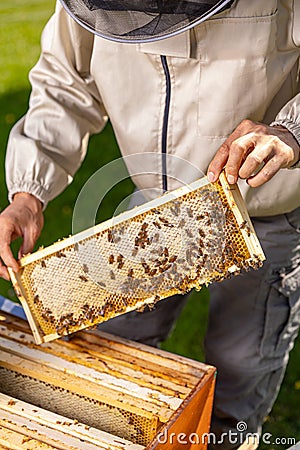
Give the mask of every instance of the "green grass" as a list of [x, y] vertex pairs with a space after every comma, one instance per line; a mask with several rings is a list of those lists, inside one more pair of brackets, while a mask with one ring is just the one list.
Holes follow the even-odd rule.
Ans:
[[[2, 69], [0, 73], [0, 143], [1, 147], [0, 168], [0, 210], [7, 206], [7, 195], [4, 179], [4, 156], [6, 143], [9, 131], [12, 125], [26, 110], [29, 94], [28, 71], [37, 60], [39, 53], [39, 37], [43, 26], [54, 9], [54, 2], [47, 0], [42, 1], [38, 0], [2, 0], [0, 7], [0, 65]], [[90, 175], [111, 160], [119, 156], [119, 151], [110, 126], [107, 126], [101, 135], [92, 137], [90, 144], [88, 155], [70, 187], [60, 196], [48, 205], [45, 215], [45, 227], [37, 245], [48, 245], [60, 238], [67, 236], [71, 233], [71, 220], [74, 203], [81, 188]], [[298, 341], [292, 353], [286, 376], [280, 394], [271, 414], [266, 423], [264, 431], [270, 433], [275, 437], [294, 437], [300, 441], [300, 363], [300, 346]], [[181, 315], [171, 336], [163, 345], [164, 349], [196, 359], [204, 361], [203, 340], [207, 319], [209, 300], [208, 292], [204, 290], [201, 295], [193, 293]], [[115, 187], [109, 194], [102, 204], [98, 219], [103, 220], [109, 217], [114, 211], [119, 202], [132, 191], [133, 186], [130, 180], [125, 180], [122, 184]], [[0, 281], [0, 294], [6, 297], [16, 299], [9, 282]], [[273, 446], [261, 445], [261, 450], [281, 450], [287, 448], [287, 444]], [[98, 152], [99, 148], [106, 150]]]

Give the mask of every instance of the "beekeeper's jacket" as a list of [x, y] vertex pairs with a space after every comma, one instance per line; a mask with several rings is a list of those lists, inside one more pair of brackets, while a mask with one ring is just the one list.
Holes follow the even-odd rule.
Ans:
[[[153, 151], [158, 155], [156, 171], [161, 172], [160, 163], [163, 154], [174, 155], [189, 161], [205, 173], [210, 162], [221, 144], [244, 118], [269, 123], [275, 120], [288, 128], [300, 142], [299, 56], [300, 52], [300, 0], [240, 0], [233, 3], [232, 7], [189, 31], [172, 38], [148, 44], [120, 44], [96, 37], [76, 24], [58, 4], [55, 13], [46, 26], [42, 36], [42, 55], [31, 73], [32, 92], [29, 111], [13, 128], [8, 144], [7, 163], [7, 181], [11, 199], [14, 193], [22, 191], [30, 192], [46, 204], [67, 186], [84, 158], [89, 135], [101, 131], [109, 116], [123, 155]], [[251, 216], [265, 216], [288, 212], [300, 206], [300, 170], [281, 169], [272, 180], [257, 188], [250, 188], [244, 183], [242, 188]], [[159, 173], [134, 178], [139, 188], [162, 187], [163, 176]], [[180, 166], [170, 164], [168, 168], [167, 189], [172, 190], [178, 186]]]

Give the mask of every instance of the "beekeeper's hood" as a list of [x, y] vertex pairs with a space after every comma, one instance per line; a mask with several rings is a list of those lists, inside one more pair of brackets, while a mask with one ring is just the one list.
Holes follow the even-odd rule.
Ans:
[[230, 6], [233, 0], [225, 0], [221, 1], [213, 0], [60, 0], [67, 11], [79, 24], [93, 33], [104, 38], [120, 42], [130, 42], [134, 43], [155, 41], [172, 36], [189, 29]]

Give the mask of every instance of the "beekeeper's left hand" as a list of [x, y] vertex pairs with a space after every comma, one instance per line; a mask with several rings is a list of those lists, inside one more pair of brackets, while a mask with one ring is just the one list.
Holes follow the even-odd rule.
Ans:
[[282, 168], [288, 168], [295, 164], [299, 159], [300, 148], [298, 143], [292, 134], [285, 128], [281, 126], [270, 126], [249, 120], [243, 120], [218, 150], [210, 164], [207, 172], [208, 178], [212, 182], [217, 180], [224, 167], [229, 184], [233, 184], [237, 182], [238, 178], [246, 179], [248, 184], [253, 187], [257, 187], [263, 184], [269, 180]]

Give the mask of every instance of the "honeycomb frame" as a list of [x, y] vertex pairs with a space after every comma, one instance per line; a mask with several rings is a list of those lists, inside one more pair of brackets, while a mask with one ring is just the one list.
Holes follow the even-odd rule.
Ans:
[[151, 308], [160, 300], [178, 293], [184, 293], [193, 288], [199, 289], [205, 285], [228, 278], [252, 267], [257, 269], [265, 258], [237, 185], [229, 185], [223, 172], [216, 183], [210, 183], [206, 177], [110, 219], [91, 228], [24, 257], [20, 261], [20, 271], [16, 273], [9, 269], [10, 276], [17, 295], [23, 306], [37, 343], [47, 342], [57, 338], [95, 325], [121, 314], [134, 310], [142, 310], [147, 305]]

